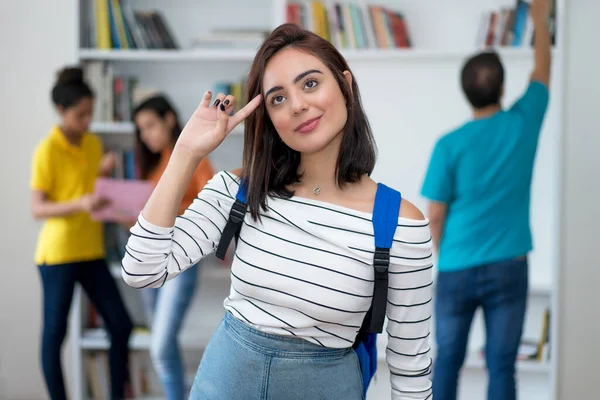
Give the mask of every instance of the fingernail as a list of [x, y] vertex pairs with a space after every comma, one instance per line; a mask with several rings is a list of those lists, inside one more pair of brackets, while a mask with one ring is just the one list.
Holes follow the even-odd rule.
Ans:
[[229, 105], [230, 101], [228, 99], [223, 102], [225, 105]]
[[221, 104], [220, 107], [221, 111], [225, 111], [225, 108], [223, 104]]
[[219, 99], [216, 99], [213, 104], [215, 107], [219, 105], [220, 101]]

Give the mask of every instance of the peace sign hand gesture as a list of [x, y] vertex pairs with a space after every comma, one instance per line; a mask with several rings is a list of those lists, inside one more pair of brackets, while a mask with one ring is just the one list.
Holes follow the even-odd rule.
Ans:
[[224, 139], [232, 130], [255, 110], [260, 104], [262, 98], [259, 94], [244, 107], [232, 116], [229, 115], [235, 104], [235, 98], [230, 95], [226, 96], [219, 92], [215, 101], [211, 106], [212, 92], [206, 91], [200, 104], [184, 127], [176, 143], [176, 148], [188, 152], [192, 157], [198, 161], [207, 156], [215, 149], [217, 148]]

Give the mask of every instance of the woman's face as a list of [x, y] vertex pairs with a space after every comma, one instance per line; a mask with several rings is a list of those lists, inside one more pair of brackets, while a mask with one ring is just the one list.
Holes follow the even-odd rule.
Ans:
[[[291, 148], [299, 152], [308, 154], [317, 152], [328, 146], [341, 132], [347, 120], [347, 113], [346, 102], [341, 90], [333, 74], [320, 59], [310, 54], [289, 47], [280, 51], [270, 59], [266, 66], [263, 78], [263, 90], [266, 109], [273, 124], [283, 142]], [[347, 80], [350, 84], [352, 79], [350, 72], [344, 71]]]
[[155, 112], [151, 110], [141, 110], [135, 115], [134, 121], [140, 132], [140, 138], [144, 143], [152, 152], [157, 153], [161, 152], [171, 145], [171, 138], [174, 125], [174, 117], [171, 113], [167, 113], [163, 119]]
[[65, 109], [59, 109], [59, 112], [62, 119], [62, 124], [67, 131], [77, 134], [82, 134], [88, 131], [92, 120], [93, 112], [93, 107], [94, 101], [92, 97], [84, 97], [75, 104]]

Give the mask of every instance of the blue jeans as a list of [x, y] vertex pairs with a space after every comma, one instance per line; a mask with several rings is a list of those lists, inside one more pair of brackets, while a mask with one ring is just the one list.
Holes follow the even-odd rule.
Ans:
[[330, 399], [363, 400], [362, 379], [358, 357], [352, 348], [333, 349], [315, 345], [303, 339], [263, 333], [237, 319], [227, 312], [223, 320], [213, 335], [205, 351], [190, 394], [189, 400], [228, 400], [233, 399], [256, 400], [281, 400]]
[[527, 301], [528, 285], [528, 265], [525, 257], [457, 271], [439, 272], [435, 300], [437, 355], [434, 366], [433, 381], [433, 395], [436, 400], [455, 400], [457, 395], [457, 386], [459, 373], [464, 361], [472, 319], [477, 308], [481, 306], [483, 310], [486, 332], [485, 356], [489, 377], [487, 400], [516, 400], [515, 364], [522, 333]]
[[62, 345], [67, 329], [67, 321], [73, 295], [75, 284], [79, 282], [105, 323], [111, 340], [111, 345], [108, 354], [111, 388], [111, 399], [123, 399], [125, 394], [125, 384], [128, 372], [128, 342], [132, 327], [132, 322], [127, 312], [115, 282], [104, 259], [90, 261], [51, 265], [38, 265], [43, 288], [43, 325], [41, 355], [42, 367], [49, 395], [52, 400], [67, 400], [60, 358]]
[[183, 321], [196, 289], [199, 266], [195, 265], [189, 268], [175, 278], [166, 282], [161, 288], [155, 289], [148, 288], [142, 290], [143, 299], [148, 313], [151, 319], [151, 339], [150, 352], [154, 367], [161, 381], [167, 400], [181, 400], [185, 398], [185, 378], [184, 369], [179, 347], [178, 336]]

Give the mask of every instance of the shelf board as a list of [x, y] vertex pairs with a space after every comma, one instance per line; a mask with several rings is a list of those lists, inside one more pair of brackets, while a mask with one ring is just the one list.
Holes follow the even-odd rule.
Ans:
[[[79, 341], [81, 349], [93, 351], [108, 350], [110, 346], [110, 342], [106, 331], [102, 328], [97, 328], [93, 329], [87, 329], [83, 331], [82, 336]], [[203, 350], [206, 346], [213, 329], [202, 336], [202, 332], [196, 332], [196, 335], [180, 335], [180, 342], [183, 349], [190, 350]], [[151, 341], [150, 331], [134, 330], [130, 336], [129, 347], [132, 350], [149, 350]]]
[[[101, 328], [84, 330], [80, 342], [80, 348], [86, 350], [106, 350], [111, 346], [105, 330]], [[203, 350], [206, 346], [215, 327], [211, 327], [210, 329], [204, 330], [204, 336], [201, 330], [194, 330], [194, 334], [186, 335], [181, 335], [180, 339], [181, 343], [181, 347], [187, 350]], [[517, 371], [537, 373], [545, 374], [550, 372], [550, 364], [547, 362], [540, 362], [533, 360], [519, 360], [516, 364]], [[130, 338], [129, 346], [131, 350], [149, 350], [151, 338], [149, 331], [134, 331]], [[463, 369], [467, 370], [486, 369], [485, 360], [480, 357], [477, 353], [473, 352], [467, 356], [463, 365]], [[378, 353], [378, 359], [381, 363], [386, 361], [385, 352], [382, 348]]]
[[[483, 49], [469, 48], [467, 49], [378, 49], [356, 50], [342, 50], [341, 52], [348, 61], [382, 61], [405, 60], [445, 60], [462, 59]], [[526, 47], [506, 47], [494, 49], [504, 58], [527, 58], [533, 56], [533, 49]]]
[[189, 49], [167, 50], [160, 49], [150, 50], [143, 49], [125, 50], [109, 50], [87, 49], [79, 49], [79, 58], [88, 61], [96, 60], [103, 61], [247, 61], [249, 62], [253, 60], [257, 50], [247, 49], [229, 49], [225, 50], [219, 49]]
[[[534, 360], [518, 360], [516, 364], [516, 370], [518, 371], [545, 374], [550, 372], [550, 364], [547, 362], [541, 362]], [[463, 365], [463, 369], [486, 369], [485, 361], [478, 353], [472, 353], [468, 354]]]
[[92, 122], [90, 127], [90, 131], [99, 134], [133, 134], [135, 129], [133, 122]]
[[[111, 346], [106, 331], [101, 328], [96, 328], [94, 329], [88, 329], [84, 330], [80, 339], [80, 348], [88, 350], [106, 350]], [[129, 345], [131, 350], [145, 350], [149, 349], [150, 343], [150, 336], [149, 332], [139, 331], [134, 331], [130, 337]]]
[[[134, 123], [130, 122], [92, 122], [90, 127], [90, 131], [97, 134], [106, 135], [114, 135], [116, 134], [133, 135], [135, 131]], [[244, 135], [244, 128], [241, 124], [234, 128], [230, 135]]]
[[529, 295], [532, 296], [550, 296], [552, 293], [552, 285], [549, 283], [531, 283], [530, 281], [529, 290]]
[[[205, 49], [151, 50], [140, 49], [128, 50], [113, 50], [79, 49], [79, 58], [86, 61], [98, 60], [103, 61], [246, 61], [251, 62], [254, 58], [256, 51], [251, 49]], [[457, 49], [426, 49], [410, 48], [408, 49], [366, 49], [362, 50], [350, 49], [342, 49], [341, 52], [348, 61], [382, 61], [405, 60], [426, 60], [461, 59], [482, 49], [473, 48]], [[533, 49], [529, 47], [500, 47], [494, 49], [504, 58], [528, 58], [533, 56]]]
[[[550, 372], [550, 362], [541, 362], [533, 360], [518, 360], [516, 364], [516, 370], [518, 371], [545, 374]], [[482, 370], [486, 369], [485, 361], [477, 352], [472, 352], [466, 356], [463, 366], [463, 370]], [[378, 349], [378, 360], [381, 364], [386, 362], [386, 355], [384, 350], [382, 351]], [[435, 357], [433, 353], [431, 357]]]

